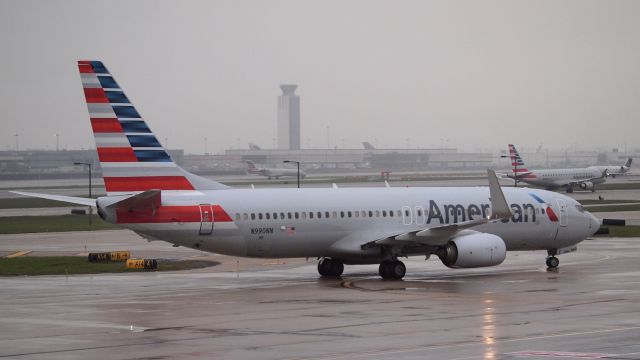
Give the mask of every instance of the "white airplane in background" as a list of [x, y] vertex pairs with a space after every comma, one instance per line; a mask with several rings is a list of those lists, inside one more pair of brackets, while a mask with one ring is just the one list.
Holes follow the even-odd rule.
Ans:
[[[254, 162], [250, 160], [246, 160], [247, 166], [248, 166], [247, 171], [249, 174], [265, 176], [270, 180], [273, 178], [278, 179], [286, 177], [292, 177], [297, 178], [298, 174], [297, 168], [272, 168], [262, 167], [258, 168]], [[300, 170], [300, 178], [306, 177], [306, 173], [302, 170]]]
[[632, 161], [632, 157], [628, 157], [624, 165], [617, 166], [613, 165], [603, 166], [590, 166], [589, 168], [598, 170], [599, 172], [606, 171], [608, 176], [610, 176], [613, 178], [618, 175], [625, 175], [629, 174], [630, 169]]
[[567, 193], [572, 193], [574, 187], [595, 192], [595, 185], [606, 182], [607, 173], [607, 169], [585, 168], [551, 169], [529, 170], [513, 144], [509, 144], [509, 152], [513, 167], [512, 174], [505, 174], [504, 176], [514, 179], [518, 182], [524, 182], [533, 185], [543, 187], [548, 190], [552, 190], [558, 188], [565, 188]]
[[543, 190], [512, 188], [501, 189], [494, 172], [488, 169], [489, 187], [431, 188], [406, 187], [360, 188], [330, 188], [234, 189], [219, 183], [190, 174], [175, 164], [102, 63], [98, 61], [79, 61], [79, 67], [107, 194], [97, 199], [20, 192], [16, 193], [95, 207], [102, 219], [132, 230], [148, 240], [163, 240], [177, 245], [226, 255], [265, 258], [318, 257], [318, 271], [323, 276], [341, 276], [345, 264], [379, 264], [379, 275], [386, 279], [402, 279], [407, 269], [399, 257], [437, 255], [446, 266], [453, 268], [468, 268], [498, 265], [505, 259], [507, 250], [548, 250], [547, 267], [554, 268], [560, 264], [555, 255], [575, 250], [576, 244], [595, 233], [599, 226], [598, 220], [573, 199], [560, 194]]

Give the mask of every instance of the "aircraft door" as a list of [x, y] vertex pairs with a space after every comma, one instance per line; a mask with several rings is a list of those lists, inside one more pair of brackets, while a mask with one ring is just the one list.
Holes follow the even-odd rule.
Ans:
[[201, 221], [199, 233], [201, 235], [208, 235], [212, 233], [214, 224], [213, 213], [211, 204], [200, 204], [199, 207], [200, 209]]
[[559, 213], [559, 225], [562, 227], [566, 227], [568, 224], [568, 213], [567, 206], [565, 201], [561, 199], [556, 199], [557, 205], [558, 203]]
[[408, 206], [403, 206], [402, 208], [402, 212], [403, 224], [406, 225], [411, 225], [412, 221], [412, 209]]

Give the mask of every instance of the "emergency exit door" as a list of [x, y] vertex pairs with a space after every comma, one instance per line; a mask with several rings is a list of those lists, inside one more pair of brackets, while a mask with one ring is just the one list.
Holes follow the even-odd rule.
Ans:
[[199, 233], [201, 235], [207, 235], [211, 234], [213, 230], [214, 222], [212, 208], [212, 204], [200, 204], [199, 207], [200, 209], [201, 221]]

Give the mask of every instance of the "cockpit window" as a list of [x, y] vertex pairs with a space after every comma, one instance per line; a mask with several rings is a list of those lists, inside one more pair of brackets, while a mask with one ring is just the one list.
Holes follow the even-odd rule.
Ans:
[[585, 211], [583, 206], [579, 204], [577, 204], [575, 205], [577, 210], [582, 213], [584, 213], [584, 211]]

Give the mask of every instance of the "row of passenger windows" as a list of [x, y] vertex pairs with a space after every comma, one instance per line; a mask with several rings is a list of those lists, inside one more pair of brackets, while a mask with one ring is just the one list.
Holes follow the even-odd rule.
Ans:
[[[395, 211], [391, 210], [363, 210], [359, 211], [338, 211], [296, 212], [278, 212], [241, 213], [236, 213], [235, 216], [236, 220], [244, 220], [297, 219], [320, 219], [324, 218], [328, 219], [347, 218], [372, 218], [402, 216], [402, 211], [400, 210]], [[409, 217], [410, 213], [408, 209], [405, 210], [405, 216]], [[422, 211], [421, 209], [417, 211], [418, 216], [422, 216]]]

